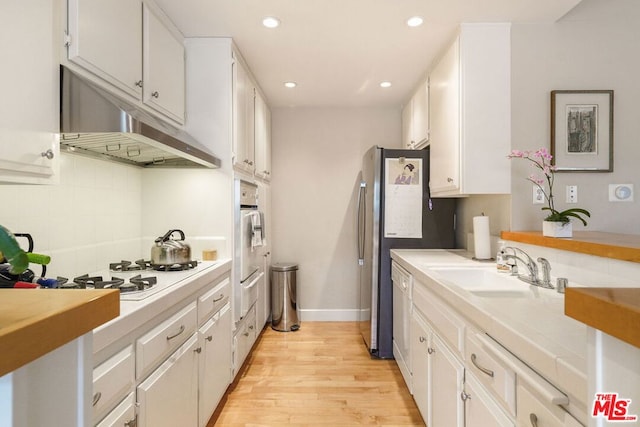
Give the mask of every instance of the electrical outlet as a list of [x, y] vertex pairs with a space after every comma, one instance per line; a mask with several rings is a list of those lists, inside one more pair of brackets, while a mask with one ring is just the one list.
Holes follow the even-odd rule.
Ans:
[[532, 203], [535, 204], [544, 204], [545, 202], [544, 194], [542, 190], [537, 186], [533, 185], [533, 196]]
[[566, 203], [578, 203], [578, 189], [577, 185], [570, 185], [566, 186]]

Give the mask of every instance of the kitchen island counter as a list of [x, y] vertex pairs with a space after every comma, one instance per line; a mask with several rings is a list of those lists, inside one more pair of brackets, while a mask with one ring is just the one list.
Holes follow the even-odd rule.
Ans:
[[119, 292], [114, 290], [93, 290], [1, 289], [0, 294], [0, 364], [0, 376], [13, 371], [89, 332], [99, 326], [118, 316], [120, 311], [119, 300]]

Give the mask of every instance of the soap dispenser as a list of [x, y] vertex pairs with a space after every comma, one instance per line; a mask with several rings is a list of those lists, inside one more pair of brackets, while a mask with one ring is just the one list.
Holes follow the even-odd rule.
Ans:
[[509, 264], [507, 263], [507, 259], [505, 255], [506, 242], [501, 240], [498, 243], [498, 248], [496, 256], [496, 263], [497, 271], [500, 272], [507, 273], [511, 271]]

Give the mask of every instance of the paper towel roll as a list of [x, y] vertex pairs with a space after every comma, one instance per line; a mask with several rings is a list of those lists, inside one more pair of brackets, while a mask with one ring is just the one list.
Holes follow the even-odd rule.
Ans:
[[489, 216], [477, 216], [473, 218], [474, 247], [476, 259], [483, 260], [491, 259], [490, 235]]

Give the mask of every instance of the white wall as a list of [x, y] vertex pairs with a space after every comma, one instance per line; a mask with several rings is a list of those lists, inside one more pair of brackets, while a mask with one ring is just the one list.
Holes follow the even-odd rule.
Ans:
[[355, 311], [359, 305], [355, 219], [355, 193], [363, 155], [373, 145], [396, 148], [400, 147], [401, 127], [400, 109], [279, 108], [272, 110], [272, 168], [273, 262], [295, 262], [299, 264], [298, 279], [299, 302], [303, 320], [322, 319], [355, 319]]
[[[614, 173], [558, 173], [554, 190], [555, 199], [564, 202], [566, 185], [578, 184], [578, 205], [558, 204], [557, 208], [583, 207], [592, 213], [587, 230], [640, 234], [640, 198], [637, 194], [633, 203], [608, 203], [608, 183], [633, 183], [640, 191], [640, 175], [638, 171], [640, 122], [637, 118], [638, 111], [640, 62], [637, 44], [640, 39], [640, 3], [636, 0], [585, 0], [557, 24], [513, 24], [512, 29], [512, 148], [533, 149], [550, 145], [550, 90], [614, 89]], [[530, 168], [522, 162], [514, 162], [512, 172], [512, 230], [541, 229], [541, 222], [545, 215], [539, 209], [539, 205], [532, 205], [531, 186], [525, 179], [530, 174]], [[575, 224], [574, 230], [583, 230], [582, 225]]]

